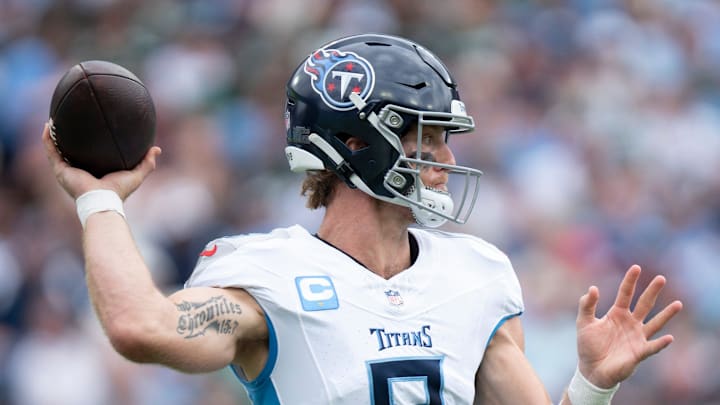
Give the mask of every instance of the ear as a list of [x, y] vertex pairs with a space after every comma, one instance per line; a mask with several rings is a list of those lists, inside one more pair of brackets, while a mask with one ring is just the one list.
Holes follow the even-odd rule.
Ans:
[[363, 148], [367, 147], [367, 143], [366, 143], [359, 138], [355, 137], [349, 137], [345, 142], [345, 144], [350, 150], [355, 151], [359, 150]]

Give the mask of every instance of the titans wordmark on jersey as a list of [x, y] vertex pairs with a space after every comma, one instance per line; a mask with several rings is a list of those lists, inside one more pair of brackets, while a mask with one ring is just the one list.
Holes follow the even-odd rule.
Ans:
[[246, 381], [239, 370], [235, 370], [255, 404], [471, 404], [474, 397], [474, 379], [487, 345], [496, 330], [506, 319], [521, 314], [523, 307], [519, 283], [506, 256], [494, 247], [475, 237], [429, 230], [410, 229], [419, 244], [419, 256], [411, 267], [388, 280], [379, 277], [344, 254], [314, 237], [300, 226], [274, 230], [270, 233], [223, 238], [210, 242], [206, 252], [214, 252], [201, 257], [185, 287], [207, 286], [243, 288], [251, 294], [265, 311], [270, 333], [270, 356], [264, 369], [254, 381]]

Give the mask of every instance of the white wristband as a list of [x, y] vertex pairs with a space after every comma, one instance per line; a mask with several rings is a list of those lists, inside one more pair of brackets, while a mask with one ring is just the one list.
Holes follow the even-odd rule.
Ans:
[[97, 189], [86, 192], [76, 199], [76, 203], [77, 213], [84, 230], [89, 216], [95, 213], [109, 211], [114, 211], [121, 215], [124, 219], [125, 216], [121, 199], [113, 190]]
[[572, 378], [567, 391], [568, 397], [573, 405], [606, 405], [610, 404], [613, 396], [619, 388], [620, 382], [613, 387], [605, 389], [596, 386], [586, 379], [579, 370], [577, 367], [575, 373]]

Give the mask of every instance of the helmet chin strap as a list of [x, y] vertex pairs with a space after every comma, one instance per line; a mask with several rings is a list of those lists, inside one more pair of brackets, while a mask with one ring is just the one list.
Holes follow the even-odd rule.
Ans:
[[420, 208], [422, 207], [415, 205], [410, 206], [413, 215], [417, 223], [422, 226], [433, 228], [443, 225], [448, 219], [442, 216], [434, 211], [439, 211], [447, 216], [451, 216], [454, 206], [453, 201], [449, 194], [429, 189], [423, 186], [420, 190], [420, 196], [421, 204], [429, 209]]

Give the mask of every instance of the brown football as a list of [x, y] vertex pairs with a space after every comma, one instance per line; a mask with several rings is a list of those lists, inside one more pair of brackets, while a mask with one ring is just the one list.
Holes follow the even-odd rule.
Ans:
[[99, 178], [110, 172], [131, 169], [141, 161], [155, 140], [156, 115], [154, 105], [149, 91], [137, 77], [126, 68], [111, 62], [94, 60], [82, 62], [69, 69], [57, 84], [52, 97], [50, 109], [51, 127], [51, 135], [59, 152], [68, 163], [75, 167], [83, 169]]

